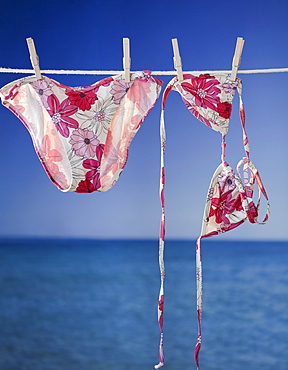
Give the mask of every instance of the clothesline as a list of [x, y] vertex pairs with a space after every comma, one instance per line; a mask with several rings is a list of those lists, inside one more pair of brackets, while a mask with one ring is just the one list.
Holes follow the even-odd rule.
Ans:
[[[93, 70], [89, 71], [81, 70], [41, 70], [41, 73], [46, 74], [52, 74], [83, 75], [112, 75], [119, 74], [123, 73], [123, 70], [118, 71], [112, 70]], [[242, 70], [238, 70], [237, 74], [252, 74], [267, 73], [271, 73], [288, 72], [288, 68], [273, 68], [269, 69], [264, 69]], [[4, 68], [0, 67], [0, 73], [17, 73], [30, 74], [34, 74], [34, 69], [24, 69]], [[183, 71], [183, 73], [199, 74], [203, 73], [226, 74], [231, 73], [231, 70], [207, 70], [203, 71]], [[152, 71], [152, 75], [177, 75], [177, 71]], [[131, 73], [137, 73], [137, 71], [131, 71]]]

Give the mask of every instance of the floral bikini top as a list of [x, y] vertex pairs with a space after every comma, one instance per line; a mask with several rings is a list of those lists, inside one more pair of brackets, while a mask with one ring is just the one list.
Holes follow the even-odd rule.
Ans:
[[143, 121], [155, 104], [161, 89], [162, 81], [151, 76], [149, 72], [131, 74], [131, 82], [126, 83], [121, 75], [106, 78], [88, 87], [71, 87], [65, 86], [54, 80], [44, 76], [39, 80], [32, 76], [9, 83], [0, 90], [3, 105], [10, 109], [23, 123], [30, 133], [37, 154], [52, 182], [62, 191], [73, 191], [81, 193], [89, 193], [95, 191], [106, 191], [112, 187], [118, 179], [125, 166], [128, 156], [128, 149], [132, 140], [139, 129]]
[[[242, 99], [242, 82], [238, 77], [235, 82], [231, 80], [229, 75], [217, 75], [201, 74], [197, 76], [189, 74], [184, 74], [182, 82], [176, 77], [171, 80], [163, 93], [160, 129], [162, 148], [161, 154], [160, 195], [162, 210], [162, 215], [160, 227], [159, 260], [161, 275], [161, 283], [158, 308], [158, 320], [161, 334], [159, 351], [160, 363], [154, 367], [158, 368], [164, 365], [163, 344], [163, 318], [164, 296], [164, 282], [165, 272], [163, 256], [165, 233], [165, 208], [164, 190], [165, 182], [164, 159], [166, 143], [166, 138], [164, 120], [164, 110], [167, 98], [171, 90], [179, 92], [187, 108], [196, 118], [207, 126], [222, 134], [222, 160], [212, 177], [207, 196], [202, 224], [201, 234], [196, 243], [196, 266], [198, 333], [194, 356], [197, 369], [199, 369], [199, 353], [201, 345], [202, 293], [202, 274], [201, 239], [210, 236], [220, 234], [233, 229], [241, 224], [247, 219], [252, 223], [265, 224], [269, 218], [270, 208], [268, 198], [257, 169], [251, 161], [248, 139], [245, 128], [245, 114]], [[226, 154], [226, 144], [225, 139], [228, 132], [229, 124], [232, 108], [232, 101], [237, 88], [240, 100], [240, 119], [242, 127], [244, 148], [246, 155], [237, 165], [237, 175], [225, 160]], [[258, 216], [261, 193], [267, 201], [267, 212], [262, 222], [258, 222]], [[258, 188], [258, 200], [256, 205], [252, 199], [255, 183]], [[243, 180], [240, 173], [241, 166], [243, 166]]]

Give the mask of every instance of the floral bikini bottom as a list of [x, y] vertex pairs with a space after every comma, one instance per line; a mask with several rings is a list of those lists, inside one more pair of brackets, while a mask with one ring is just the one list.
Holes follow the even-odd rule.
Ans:
[[24, 124], [29, 131], [33, 141], [35, 149], [51, 181], [62, 191], [74, 191], [82, 193], [97, 191], [106, 191], [112, 187], [118, 179], [125, 166], [128, 156], [128, 149], [133, 138], [139, 129], [143, 121], [156, 102], [161, 90], [162, 81], [144, 72], [139, 74], [135, 73], [131, 75], [131, 82], [126, 83], [121, 75], [106, 78], [88, 87], [78, 87], [74, 88], [63, 85], [47, 77], [42, 76], [41, 80], [35, 80], [35, 76], [17, 80], [3, 87], [0, 91], [3, 104], [13, 112]]

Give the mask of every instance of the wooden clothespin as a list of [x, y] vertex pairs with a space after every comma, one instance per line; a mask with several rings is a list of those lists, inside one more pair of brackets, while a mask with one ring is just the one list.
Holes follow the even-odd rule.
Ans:
[[35, 72], [36, 78], [38, 80], [42, 78], [41, 75], [40, 70], [39, 59], [37, 54], [36, 51], [33, 39], [32, 38], [28, 38], [26, 39], [30, 55], [30, 59], [32, 64], [32, 66]]
[[179, 51], [178, 42], [177, 38], [173, 38], [175, 39], [172, 39], [172, 43], [174, 56], [173, 59], [174, 63], [174, 67], [177, 71], [178, 81], [182, 81], [183, 80], [182, 63]]
[[240, 66], [242, 54], [243, 49], [245, 40], [241, 37], [238, 37], [237, 40], [235, 51], [232, 63], [232, 65], [231, 80], [235, 82], [236, 78], [239, 66]]
[[131, 64], [130, 51], [130, 42], [129, 38], [123, 38], [123, 55], [124, 53], [123, 62], [123, 67], [125, 75], [125, 82], [130, 82], [130, 68]]

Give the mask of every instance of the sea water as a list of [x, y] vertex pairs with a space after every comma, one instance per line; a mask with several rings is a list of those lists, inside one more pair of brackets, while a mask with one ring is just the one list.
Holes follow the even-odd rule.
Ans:
[[[158, 261], [158, 242], [149, 240], [110, 240], [2, 239], [0, 243], [0, 370], [140, 370], [153, 369], [153, 365], [158, 363], [159, 328], [157, 322], [157, 304], [160, 283]], [[201, 370], [288, 370], [288, 242], [262, 242], [218, 241], [203, 240], [203, 338], [200, 356]], [[195, 279], [195, 241], [167, 241], [165, 248], [166, 265], [164, 339], [165, 369], [170, 370], [195, 369], [193, 354], [197, 331]]]

